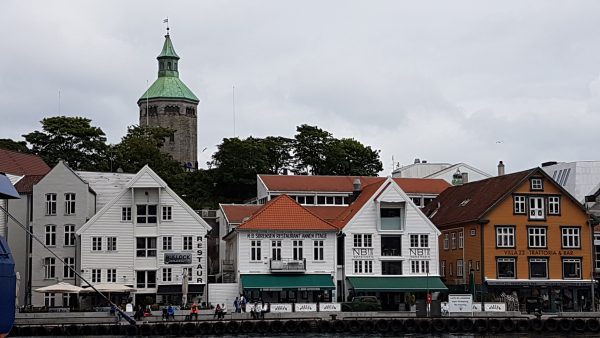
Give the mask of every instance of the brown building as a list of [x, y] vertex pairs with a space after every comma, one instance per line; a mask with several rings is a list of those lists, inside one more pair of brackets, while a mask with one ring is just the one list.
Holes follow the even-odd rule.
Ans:
[[564, 311], [591, 308], [593, 252], [592, 243], [593, 223], [583, 206], [572, 196], [539, 168], [491, 178], [450, 188], [441, 193], [424, 211], [442, 232], [439, 239], [440, 255], [440, 273], [451, 290], [471, 292], [476, 291], [478, 300], [482, 294], [485, 300], [497, 299], [503, 293], [517, 295], [522, 305], [532, 296], [542, 302], [545, 311]]

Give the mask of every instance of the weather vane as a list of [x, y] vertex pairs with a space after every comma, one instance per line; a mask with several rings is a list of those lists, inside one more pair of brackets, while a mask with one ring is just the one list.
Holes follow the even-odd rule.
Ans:
[[167, 35], [169, 35], [169, 21], [167, 16], [163, 21], [163, 23], [167, 23], [166, 24]]

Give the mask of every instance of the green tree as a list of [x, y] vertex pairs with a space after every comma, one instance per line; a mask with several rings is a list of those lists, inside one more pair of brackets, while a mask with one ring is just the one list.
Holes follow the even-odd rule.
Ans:
[[147, 164], [162, 178], [166, 180], [169, 185], [177, 183], [174, 181], [183, 170], [183, 167], [168, 154], [164, 153], [160, 150], [164, 143], [165, 138], [171, 136], [174, 131], [170, 129], [161, 127], [151, 127], [129, 126], [126, 134], [122, 139], [120, 143], [116, 145], [109, 151], [113, 170], [120, 168], [125, 172], [136, 173]]
[[326, 167], [326, 156], [329, 145], [334, 140], [332, 134], [315, 126], [311, 126], [304, 124], [297, 127], [297, 134], [295, 135], [294, 156], [296, 165], [294, 171], [298, 174], [304, 174], [323, 175], [328, 174]]
[[366, 146], [354, 139], [349, 138], [339, 139], [335, 139], [328, 144], [325, 154], [326, 162], [324, 171], [329, 175], [373, 176], [376, 176], [379, 172], [383, 170], [383, 165], [379, 158], [379, 150], [372, 150], [371, 146]]
[[25, 139], [31, 146], [31, 151], [35, 154], [41, 156], [50, 166], [54, 166], [61, 159], [65, 160], [73, 170], [107, 170], [107, 152], [108, 148], [104, 132], [99, 128], [91, 125], [91, 120], [83, 117], [74, 117], [58, 116], [54, 117], [45, 118], [41, 121], [42, 127], [42, 131], [36, 131], [23, 135]]
[[24, 141], [15, 141], [11, 139], [5, 138], [7, 139], [0, 139], [0, 149], [12, 150], [13, 151], [25, 153], [29, 153], [30, 151], [27, 147], [27, 143]]
[[294, 140], [292, 139], [279, 136], [276, 137], [270, 136], [261, 140], [264, 146], [266, 153], [266, 160], [268, 168], [267, 173], [274, 174], [283, 174], [287, 172], [287, 170], [291, 168], [293, 164], [293, 158]]

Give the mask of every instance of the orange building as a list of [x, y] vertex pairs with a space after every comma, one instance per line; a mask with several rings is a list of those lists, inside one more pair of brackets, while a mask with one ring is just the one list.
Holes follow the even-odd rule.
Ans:
[[588, 309], [592, 307], [593, 265], [592, 237], [594, 224], [584, 208], [578, 201], [539, 168], [491, 178], [450, 188], [441, 193], [424, 211], [442, 232], [439, 238], [440, 258], [440, 273], [450, 290], [472, 292], [489, 299], [498, 298], [501, 293], [517, 295], [522, 305], [531, 297], [541, 301], [544, 311], [563, 311]]

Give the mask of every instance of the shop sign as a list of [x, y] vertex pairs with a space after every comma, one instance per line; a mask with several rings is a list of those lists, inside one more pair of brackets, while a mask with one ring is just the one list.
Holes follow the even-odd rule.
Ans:
[[473, 303], [472, 306], [472, 312], [481, 312], [481, 303]]
[[332, 311], [333, 312], [340, 312], [341, 310], [341, 304], [339, 303], [320, 303], [319, 306], [319, 311], [322, 312]]
[[317, 310], [317, 304], [315, 303], [296, 303], [295, 306], [295, 312], [316, 312]]
[[450, 294], [448, 297], [448, 309], [451, 313], [455, 312], [459, 312], [468, 313], [472, 312], [472, 294]]
[[164, 264], [178, 264], [183, 265], [192, 264], [192, 254], [190, 253], [164, 253]]
[[411, 257], [429, 257], [430, 255], [430, 248], [410, 248], [409, 251], [409, 253]]
[[486, 313], [487, 312], [505, 312], [506, 310], [506, 305], [507, 304], [498, 302], [496, 303], [484, 303]]
[[353, 248], [352, 251], [353, 253], [353, 257], [368, 258], [369, 258], [373, 257], [374, 248]]
[[557, 250], [539, 249], [519, 250], [515, 250], [509, 249], [511, 250], [503, 250], [504, 255], [517, 256], [525, 256], [523, 255], [532, 256], [551, 256], [555, 255], [562, 256], [570, 256], [574, 255], [574, 250]]
[[270, 311], [273, 313], [283, 313], [292, 312], [292, 304], [280, 303], [276, 304], [271, 304], [270, 307]]
[[246, 234], [248, 239], [327, 239], [327, 233], [306, 233], [302, 232], [288, 233], [280, 232], [276, 233], [268, 232], [250, 232]]

